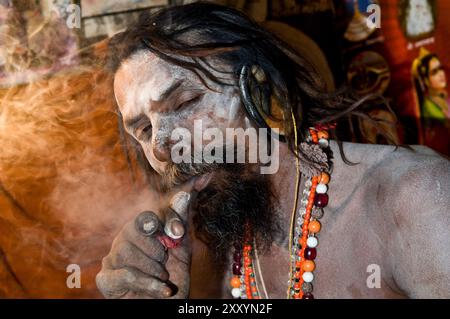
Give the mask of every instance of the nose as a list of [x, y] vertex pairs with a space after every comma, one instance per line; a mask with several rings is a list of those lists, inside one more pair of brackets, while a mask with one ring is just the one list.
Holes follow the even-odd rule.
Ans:
[[152, 151], [153, 151], [154, 156], [158, 161], [163, 162], [168, 162], [170, 159], [170, 147], [169, 145], [165, 143], [161, 143], [157, 141], [153, 141]]
[[170, 159], [170, 137], [168, 133], [169, 126], [167, 122], [168, 122], [164, 115], [155, 112], [149, 115], [152, 125], [151, 151], [155, 159], [160, 162], [168, 162]]

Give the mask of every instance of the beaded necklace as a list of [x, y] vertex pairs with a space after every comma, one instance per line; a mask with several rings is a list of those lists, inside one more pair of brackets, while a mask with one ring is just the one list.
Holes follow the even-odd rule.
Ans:
[[[314, 299], [312, 282], [314, 278], [315, 263], [314, 261], [317, 255], [318, 235], [321, 229], [320, 219], [323, 215], [323, 209], [328, 203], [328, 185], [330, 178], [329, 172], [324, 170], [308, 179], [305, 183], [299, 210], [297, 213], [297, 195], [295, 200], [292, 218], [292, 222], [298, 215], [295, 225], [295, 231], [291, 222], [290, 241], [290, 268], [287, 295], [287, 299]], [[234, 248], [232, 270], [233, 276], [230, 282], [232, 288], [231, 293], [234, 298], [249, 299], [261, 299], [260, 293], [257, 288], [254, 267], [255, 250], [251, 228], [246, 224], [243, 245], [235, 243]], [[323, 149], [329, 148], [329, 133], [322, 128], [309, 128], [309, 135], [306, 142], [318, 145]], [[298, 192], [299, 174], [297, 174], [297, 182], [296, 195]]]

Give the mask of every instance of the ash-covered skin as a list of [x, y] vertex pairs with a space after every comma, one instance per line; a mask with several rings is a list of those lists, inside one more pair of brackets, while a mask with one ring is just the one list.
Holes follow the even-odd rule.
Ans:
[[[441, 195], [450, 191], [450, 162], [426, 147], [414, 147], [415, 151], [387, 146], [344, 143], [344, 150], [349, 159], [360, 164], [350, 167], [338, 156], [334, 155], [332, 177], [329, 188], [330, 205], [325, 209], [319, 241], [313, 293], [318, 298], [413, 298], [450, 297], [450, 197]], [[125, 123], [139, 114], [144, 124], [136, 127], [125, 125], [128, 132], [139, 140], [152, 167], [163, 174], [169, 162], [170, 148], [169, 138], [172, 128], [185, 127], [192, 130], [195, 119], [201, 119], [209, 127], [245, 127], [252, 125], [240, 106], [238, 93], [235, 88], [223, 87], [217, 93], [204, 87], [194, 74], [161, 60], [150, 53], [139, 53], [124, 61], [116, 74], [114, 86], [117, 101]], [[166, 297], [171, 294], [164, 283], [150, 281], [144, 273], [166, 280], [169, 276], [180, 283], [178, 297], [187, 297], [189, 292], [190, 251], [182, 247], [174, 249], [182, 255], [168, 260], [162, 255], [160, 246], [149, 246], [136, 236], [125, 233], [117, 237], [99, 275], [100, 288], [107, 297]], [[282, 229], [266, 254], [260, 254], [261, 271], [270, 298], [285, 298], [289, 260], [288, 247], [289, 221], [294, 197], [295, 157], [283, 143], [280, 147], [280, 170], [270, 177]], [[374, 264], [380, 266], [381, 288], [367, 287], [368, 266]], [[181, 78], [185, 85], [165, 100], [161, 98], [161, 92]], [[231, 267], [227, 265], [223, 284], [223, 298], [230, 298], [229, 276]], [[179, 105], [201, 93], [201, 98], [191, 105], [177, 109]], [[141, 269], [140, 276], [132, 276], [123, 268], [130, 267]], [[142, 134], [146, 122], [152, 124], [151, 135]], [[130, 249], [130, 242], [136, 241], [144, 253]], [[332, 141], [330, 146], [333, 153], [338, 154], [337, 144]], [[200, 191], [208, 185], [207, 181], [195, 190]], [[161, 263], [153, 262], [156, 257]]]
[[[195, 120], [201, 120], [204, 130], [208, 128], [218, 128], [222, 130], [225, 137], [225, 128], [240, 127], [248, 128], [252, 123], [245, 115], [241, 107], [238, 89], [234, 86], [221, 86], [209, 81], [208, 86], [217, 91], [213, 91], [206, 87], [194, 73], [178, 66], [172, 65], [148, 52], [140, 51], [122, 63], [116, 74], [114, 84], [114, 91], [124, 122], [125, 129], [140, 143], [149, 162], [156, 171], [161, 174], [165, 172], [170, 156], [170, 147], [175, 143], [169, 140], [174, 129], [183, 128], [193, 131]], [[164, 92], [173, 85], [179, 83], [179, 87], [168, 96], [163, 96]], [[140, 121], [131, 126], [126, 123], [140, 117]], [[151, 124], [151, 132], [143, 132], [147, 126]], [[194, 99], [192, 105], [188, 105], [189, 101]]]

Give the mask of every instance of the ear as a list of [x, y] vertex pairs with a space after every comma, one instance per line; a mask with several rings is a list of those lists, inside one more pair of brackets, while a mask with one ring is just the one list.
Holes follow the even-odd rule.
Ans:
[[[255, 121], [258, 126], [269, 129], [270, 134], [275, 136], [282, 141], [285, 141], [285, 130], [284, 112], [272, 91], [273, 91], [268, 77], [264, 71], [260, 66], [254, 65], [250, 66], [244, 65], [241, 70], [240, 74], [239, 83], [241, 98], [248, 115]], [[278, 129], [278, 134], [273, 130], [274, 129]]]

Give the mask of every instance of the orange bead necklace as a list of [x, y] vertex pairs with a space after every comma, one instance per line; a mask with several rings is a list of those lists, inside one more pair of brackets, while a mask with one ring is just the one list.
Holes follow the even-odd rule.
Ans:
[[[298, 213], [295, 230], [291, 227], [290, 238], [294, 237], [290, 249], [291, 261], [287, 294], [287, 299], [314, 299], [312, 282], [314, 278], [313, 272], [316, 267], [314, 261], [317, 255], [318, 235], [321, 229], [321, 224], [319, 220], [323, 215], [323, 209], [328, 203], [328, 184], [330, 180], [329, 172], [323, 171], [318, 175], [312, 177], [306, 181], [300, 208], [297, 213], [297, 199], [296, 197], [293, 214], [293, 221]], [[235, 244], [235, 251], [233, 257], [233, 277], [230, 282], [232, 288], [231, 293], [234, 298], [251, 299], [261, 299], [260, 294], [257, 288], [253, 260], [255, 252], [252, 243], [252, 236], [250, 227], [247, 225], [244, 245]], [[320, 128], [310, 128], [307, 140], [325, 149], [329, 147], [329, 135], [327, 131]]]

